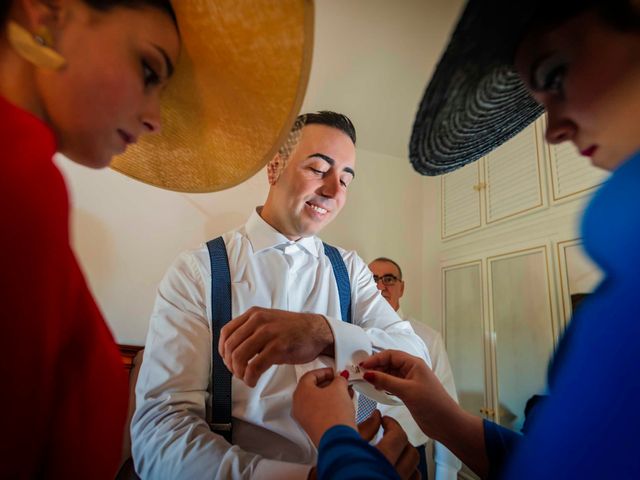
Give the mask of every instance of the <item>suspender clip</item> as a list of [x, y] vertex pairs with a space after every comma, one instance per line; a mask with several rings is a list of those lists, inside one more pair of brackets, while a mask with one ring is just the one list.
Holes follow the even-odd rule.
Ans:
[[232, 424], [230, 423], [210, 423], [210, 429], [215, 432], [230, 432], [232, 429]]

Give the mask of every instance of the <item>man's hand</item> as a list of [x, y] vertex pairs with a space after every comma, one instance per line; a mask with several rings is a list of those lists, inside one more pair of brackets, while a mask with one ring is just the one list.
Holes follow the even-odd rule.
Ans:
[[402, 480], [407, 479], [416, 480], [420, 478], [420, 474], [417, 469], [419, 462], [419, 455], [416, 449], [409, 442], [406, 434], [397, 421], [390, 417], [382, 417], [382, 425], [384, 430], [384, 434], [382, 438], [378, 443], [376, 447], [394, 467]]
[[273, 365], [286, 364], [303, 364], [315, 360], [320, 354], [330, 352], [334, 342], [333, 334], [325, 318], [318, 314], [289, 312], [281, 310], [252, 307], [243, 314], [232, 320], [222, 328], [218, 348], [223, 361], [232, 374], [246, 383], [249, 387], [254, 387], [262, 374]]
[[[334, 375], [334, 371], [329, 367], [308, 372], [300, 378], [298, 385], [293, 395], [292, 415], [306, 432], [317, 448], [325, 431], [336, 425], [346, 425], [356, 429], [355, 416], [355, 409], [352, 398], [353, 393], [350, 389], [345, 378]], [[368, 432], [362, 434], [369, 436]]]

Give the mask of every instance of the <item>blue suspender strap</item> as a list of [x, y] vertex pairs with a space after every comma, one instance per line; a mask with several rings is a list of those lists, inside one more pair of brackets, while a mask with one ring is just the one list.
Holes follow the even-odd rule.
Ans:
[[351, 307], [351, 296], [349, 275], [344, 261], [337, 248], [323, 242], [325, 253], [330, 260], [338, 288], [339, 294], [342, 320], [352, 324]]
[[221, 328], [231, 320], [232, 312], [231, 280], [226, 247], [222, 236], [207, 242], [210, 259], [211, 271], [212, 340], [213, 371], [212, 378], [212, 405], [209, 424], [212, 431], [222, 436], [231, 444], [232, 438], [232, 421], [231, 374], [223, 362], [218, 350], [218, 344]]
[[[349, 276], [345, 263], [337, 248], [323, 242], [325, 253], [331, 262], [339, 293], [342, 320], [352, 324], [351, 305], [351, 292]], [[377, 403], [364, 395], [360, 393], [359, 397], [356, 422], [359, 423], [367, 419], [376, 409]]]

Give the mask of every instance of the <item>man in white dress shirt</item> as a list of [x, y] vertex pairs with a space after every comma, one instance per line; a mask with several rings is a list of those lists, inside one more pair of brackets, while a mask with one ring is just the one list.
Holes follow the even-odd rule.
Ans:
[[[340, 298], [332, 267], [317, 233], [337, 216], [346, 201], [348, 187], [355, 176], [355, 131], [348, 117], [331, 112], [301, 115], [284, 146], [268, 166], [270, 189], [264, 206], [256, 208], [244, 226], [222, 235], [229, 260], [233, 319], [222, 329], [218, 345], [212, 345], [211, 320], [211, 268], [206, 245], [181, 254], [162, 279], [151, 319], [144, 358], [136, 390], [137, 408], [132, 421], [132, 450], [137, 473], [143, 478], [195, 479], [200, 478], [312, 478], [317, 454], [311, 441], [290, 415], [291, 398], [299, 378], [307, 371], [329, 365], [340, 371], [378, 350], [392, 348], [405, 350], [430, 361], [423, 342], [380, 296], [367, 266], [355, 252], [339, 249], [350, 279], [352, 324], [341, 320]], [[232, 377], [233, 445], [209, 429], [205, 416], [212, 366], [212, 350], [217, 347]]]
[[[434, 372], [449, 394], [457, 401], [457, 394], [453, 376], [442, 338], [438, 332], [425, 324], [405, 316], [400, 308], [400, 300], [404, 292], [404, 283], [400, 266], [394, 261], [385, 257], [379, 257], [370, 263], [369, 267], [374, 276], [374, 280], [382, 295], [403, 320], [408, 320], [416, 333], [422, 338], [428, 349]], [[432, 442], [419, 428], [406, 408], [393, 406], [395, 407], [382, 407], [381, 411], [386, 415], [394, 417], [402, 426], [414, 446], [427, 444], [427, 452], [431, 452], [431, 443], [434, 443], [433, 447], [435, 464], [435, 469], [433, 463], [428, 461], [430, 478], [437, 480], [455, 480], [461, 467], [461, 461], [439, 442]]]

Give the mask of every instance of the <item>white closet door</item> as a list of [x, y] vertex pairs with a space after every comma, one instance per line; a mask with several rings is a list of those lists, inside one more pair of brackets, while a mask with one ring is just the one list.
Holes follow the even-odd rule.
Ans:
[[501, 425], [517, 430], [521, 428], [524, 418], [524, 407], [530, 396], [545, 392], [547, 365], [554, 347], [555, 331], [549, 284], [550, 280], [546, 246], [534, 249], [488, 258], [490, 316], [494, 333], [494, 407], [497, 413], [496, 419]]
[[560, 289], [559, 293], [561, 297], [562, 309], [564, 325], [567, 325], [572, 316], [572, 305], [571, 296], [574, 294], [588, 294], [592, 292], [602, 280], [603, 274], [596, 264], [591, 260], [583, 249], [580, 239], [574, 239], [557, 243], [558, 265], [560, 277]]
[[458, 234], [479, 228], [481, 224], [480, 193], [480, 171], [479, 162], [475, 162], [453, 172], [447, 174], [442, 177], [441, 189], [442, 195], [442, 239]]
[[486, 220], [487, 224], [525, 213], [544, 206], [541, 179], [541, 164], [537, 141], [536, 124], [534, 123], [525, 129], [519, 134], [485, 157], [486, 201]]
[[451, 364], [460, 403], [463, 408], [478, 416], [488, 404], [486, 396], [484, 336], [483, 315], [483, 298], [481, 265], [480, 261], [462, 265], [443, 268], [444, 334], [448, 356]]
[[575, 146], [568, 142], [548, 147], [553, 200], [558, 201], [589, 192], [602, 183], [608, 177], [608, 172], [595, 167], [591, 163], [590, 159], [582, 156], [578, 153]]

